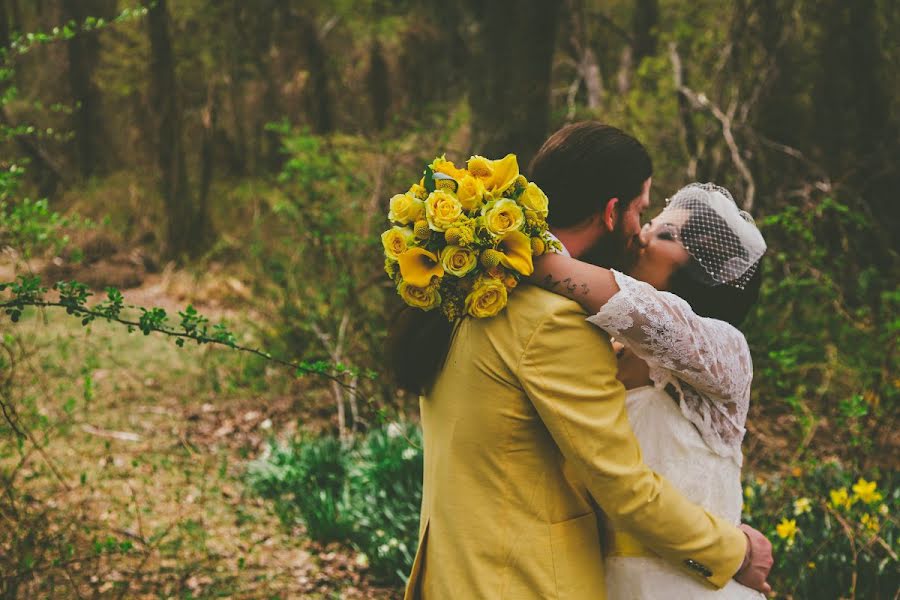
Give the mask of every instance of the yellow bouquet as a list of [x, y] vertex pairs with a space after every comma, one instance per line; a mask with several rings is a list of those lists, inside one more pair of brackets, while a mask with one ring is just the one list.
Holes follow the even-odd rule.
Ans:
[[490, 160], [480, 156], [470, 157], [465, 168], [459, 168], [441, 156], [426, 167], [423, 178], [405, 193], [394, 195], [390, 200], [388, 219], [393, 226], [381, 235], [385, 258], [385, 270], [392, 279], [400, 296], [408, 305], [425, 311], [439, 308], [451, 322], [466, 315], [480, 318], [494, 316], [506, 306], [508, 295], [516, 286], [520, 278], [533, 272], [532, 258], [552, 248], [558, 249], [559, 243], [547, 232], [548, 199], [540, 188], [520, 174], [516, 156], [510, 154], [499, 160]]

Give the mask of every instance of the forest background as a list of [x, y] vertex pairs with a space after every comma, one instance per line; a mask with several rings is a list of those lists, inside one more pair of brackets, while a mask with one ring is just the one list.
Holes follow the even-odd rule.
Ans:
[[783, 598], [897, 598], [898, 575], [898, 363], [900, 131], [900, 9], [889, 0], [661, 0], [471, 1], [165, 0], [0, 0], [0, 223], [5, 321], [0, 327], [0, 598], [398, 597], [415, 549], [422, 463], [415, 400], [391, 389], [381, 352], [388, 321], [401, 303], [382, 270], [381, 243], [389, 196], [406, 190], [432, 158], [517, 153], [523, 170], [547, 134], [572, 120], [597, 119], [626, 129], [645, 143], [655, 161], [652, 210], [687, 181], [713, 181], [727, 187], [755, 217], [769, 243], [761, 301], [746, 327], [756, 371], [745, 449], [745, 520], [766, 532], [777, 546], [773, 585]]

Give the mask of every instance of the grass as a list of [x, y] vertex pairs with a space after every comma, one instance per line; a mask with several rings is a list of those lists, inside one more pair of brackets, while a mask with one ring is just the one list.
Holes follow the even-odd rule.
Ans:
[[[273, 431], [292, 431], [296, 414], [311, 416], [302, 399], [313, 392], [297, 385], [287, 374], [260, 369], [251, 358], [209, 347], [179, 349], [164, 337], [128, 334], [112, 325], [96, 322], [89, 332], [63, 313], [31, 311], [17, 325], [3, 324], [7, 345], [19, 338], [31, 354], [15, 363], [15, 405], [27, 419], [42, 451], [25, 442], [21, 453], [14, 447], [12, 434], [0, 436], [0, 472], [11, 479], [16, 511], [2, 514], [20, 527], [0, 530], [0, 578], [10, 584], [18, 578], [19, 597], [104, 597], [263, 598], [274, 597], [343, 598], [386, 597], [393, 592], [369, 587], [352, 551], [338, 546], [323, 548], [310, 543], [299, 530], [284, 530], [268, 504], [246, 491], [240, 479], [247, 459], [256, 455]], [[22, 537], [26, 530], [38, 532], [39, 540]]]

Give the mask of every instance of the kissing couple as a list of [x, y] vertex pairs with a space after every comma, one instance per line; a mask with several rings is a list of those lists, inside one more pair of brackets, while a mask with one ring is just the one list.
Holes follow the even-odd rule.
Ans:
[[595, 121], [566, 126], [547, 139], [530, 165], [530, 179], [550, 197], [549, 227], [563, 251], [534, 257], [534, 273], [511, 294], [506, 308], [493, 318], [463, 318], [451, 324], [438, 312], [405, 308], [391, 326], [388, 350], [397, 385], [420, 396], [425, 461], [419, 543], [406, 591], [406, 599], [758, 599], [771, 590], [766, 580], [773, 562], [771, 544], [759, 531], [740, 523], [742, 446], [753, 368], [747, 342], [738, 328], [758, 296], [765, 242], [748, 214], [740, 210], [728, 190], [711, 184], [692, 183], [673, 194], [662, 211], [642, 226], [642, 216], [650, 204], [652, 161], [642, 144], [621, 130]]

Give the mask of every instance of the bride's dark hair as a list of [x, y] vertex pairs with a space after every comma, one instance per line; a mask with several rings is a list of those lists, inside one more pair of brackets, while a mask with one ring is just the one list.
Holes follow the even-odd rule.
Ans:
[[700, 268], [692, 258], [690, 263], [674, 273], [671, 278], [668, 291], [686, 300], [697, 315], [725, 321], [737, 327], [741, 325], [758, 299], [762, 278], [762, 264], [758, 268], [742, 290], [726, 284], [710, 285], [696, 270]]
[[439, 310], [424, 311], [404, 305], [395, 315], [389, 326], [386, 345], [388, 370], [397, 388], [418, 395], [427, 393], [441, 369], [449, 351], [453, 330], [453, 326]]
[[[726, 284], [719, 284], [712, 280], [696, 259], [692, 256], [686, 265], [677, 270], [670, 279], [668, 291], [687, 301], [696, 315], [723, 320], [739, 328], [758, 298], [762, 279], [762, 264], [758, 264], [753, 274], [746, 282], [743, 289]], [[699, 206], [694, 208], [682, 227], [683, 230], [692, 227], [692, 221], [704, 222], [703, 228], [714, 229], [727, 239], [721, 240], [706, 240], [710, 243], [732, 247], [742, 247], [740, 241], [715, 210], [705, 206]], [[703, 244], [703, 238], [694, 240], [693, 244]]]

